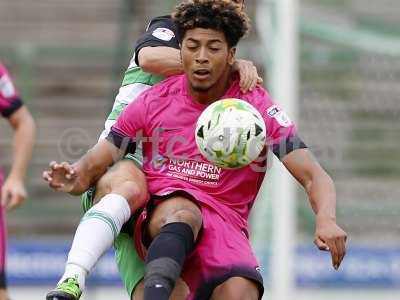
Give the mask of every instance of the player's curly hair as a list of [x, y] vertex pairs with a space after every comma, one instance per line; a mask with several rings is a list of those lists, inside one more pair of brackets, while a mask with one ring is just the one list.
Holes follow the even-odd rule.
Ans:
[[244, 12], [236, 5], [229, 0], [189, 0], [177, 6], [172, 16], [177, 28], [180, 41], [181, 43], [186, 32], [187, 31], [196, 28], [212, 29], [218, 31], [222, 31], [226, 38], [229, 47], [234, 47], [244, 35], [246, 35], [250, 28], [250, 22], [246, 13]]

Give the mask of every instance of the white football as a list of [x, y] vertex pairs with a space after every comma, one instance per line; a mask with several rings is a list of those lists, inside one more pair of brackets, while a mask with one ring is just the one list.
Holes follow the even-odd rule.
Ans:
[[200, 152], [207, 160], [220, 167], [232, 169], [244, 167], [254, 161], [258, 157], [265, 146], [266, 142], [266, 128], [264, 120], [258, 110], [246, 101], [231, 98], [220, 100], [213, 103], [206, 108], [200, 116], [196, 125], [195, 136], [196, 142]]

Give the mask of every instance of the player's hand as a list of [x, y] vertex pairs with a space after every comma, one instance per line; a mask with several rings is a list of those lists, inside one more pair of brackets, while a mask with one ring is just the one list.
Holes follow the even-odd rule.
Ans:
[[48, 182], [50, 188], [59, 191], [68, 193], [72, 191], [76, 182], [77, 178], [76, 172], [73, 167], [68, 162], [58, 163], [53, 161], [49, 165], [50, 169], [43, 172], [42, 176], [44, 180]]
[[25, 200], [27, 196], [27, 194], [23, 181], [18, 179], [11, 178], [9, 177], [4, 184], [1, 190], [1, 205], [7, 209], [8, 210], [15, 208], [21, 205]]
[[253, 62], [245, 60], [239, 59], [237, 60], [236, 60], [233, 66], [234, 70], [239, 72], [240, 80], [240, 85], [241, 91], [245, 93], [246, 92], [251, 91], [255, 88], [257, 84], [259, 84], [263, 83], [263, 79], [259, 76], [257, 69], [253, 63]]
[[314, 242], [319, 249], [325, 251], [330, 251], [332, 259], [332, 265], [337, 271], [346, 253], [346, 246], [347, 236], [346, 232], [339, 227], [334, 220], [330, 218], [322, 216], [317, 215], [316, 220], [316, 227], [315, 238]]

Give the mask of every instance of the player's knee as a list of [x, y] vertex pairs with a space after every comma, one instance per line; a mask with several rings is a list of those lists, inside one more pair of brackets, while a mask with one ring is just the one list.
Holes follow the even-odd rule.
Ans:
[[164, 225], [167, 224], [171, 223], [180, 222], [188, 224], [192, 229], [194, 235], [195, 241], [197, 238], [197, 236], [201, 228], [202, 224], [202, 218], [201, 213], [198, 207], [196, 206], [193, 208], [183, 208], [176, 211], [167, 216]]
[[166, 225], [171, 223], [180, 222], [188, 224], [192, 229], [195, 240], [202, 225], [202, 217], [200, 209], [192, 202], [186, 199], [179, 199], [167, 200], [163, 203], [158, 206], [150, 219], [149, 228], [150, 235], [154, 238], [160, 231], [162, 227]]
[[217, 287], [214, 291], [212, 295], [211, 300], [223, 299], [238, 300], [259, 300], [259, 291], [256, 283], [244, 278], [235, 277], [231, 278]]
[[133, 162], [125, 160], [127, 161], [121, 161], [116, 164], [106, 173], [99, 179], [96, 185], [96, 192], [95, 199], [98, 200], [105, 196], [106, 194], [115, 193], [120, 195], [127, 199], [130, 206], [133, 211], [144, 205], [148, 197], [146, 180], [142, 171], [136, 167]]
[[147, 199], [147, 190], [145, 186], [142, 186], [133, 181], [127, 180], [123, 181], [123, 182], [116, 184], [111, 187], [111, 193], [119, 194], [120, 195], [127, 199], [132, 211], [136, 210], [144, 205]]
[[95, 199], [98, 200], [99, 200], [106, 195], [110, 193], [111, 193], [113, 180], [115, 180], [115, 176], [110, 170], [103, 174], [97, 182], [96, 185], [96, 190]]
[[149, 230], [152, 237], [156, 236], [160, 231], [162, 227], [168, 224], [177, 222], [184, 223], [188, 224], [192, 229], [195, 240], [196, 239], [199, 231], [200, 231], [202, 223], [201, 213], [197, 213], [196, 211], [184, 208], [180, 208], [166, 215], [154, 218], [151, 219], [149, 226]]

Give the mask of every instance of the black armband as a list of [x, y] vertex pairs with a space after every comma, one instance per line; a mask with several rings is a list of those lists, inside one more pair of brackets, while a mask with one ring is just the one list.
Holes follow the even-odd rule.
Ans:
[[1, 112], [2, 116], [3, 116], [6, 118], [8, 118], [15, 112], [24, 105], [21, 99], [19, 98], [16, 99], [12, 100], [11, 105]]
[[296, 135], [289, 137], [278, 144], [273, 144], [272, 146], [272, 150], [275, 155], [281, 160], [283, 157], [295, 150], [308, 148], [306, 144]]
[[134, 154], [136, 150], [136, 142], [134, 141], [130, 138], [115, 130], [111, 130], [106, 139], [108, 141], [114, 145], [126, 154]]

